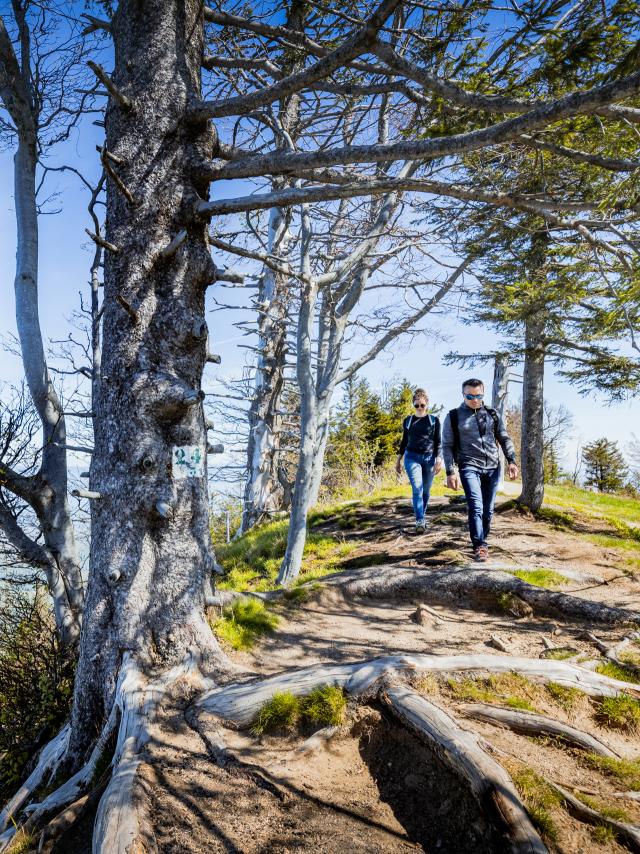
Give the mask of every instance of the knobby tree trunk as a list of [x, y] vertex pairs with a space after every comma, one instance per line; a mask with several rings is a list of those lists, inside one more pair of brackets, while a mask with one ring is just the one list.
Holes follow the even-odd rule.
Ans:
[[518, 502], [535, 512], [541, 507], [544, 496], [543, 450], [544, 380], [545, 349], [544, 344], [544, 322], [537, 314], [526, 319], [525, 326], [525, 356], [523, 377], [521, 458], [522, 490]]
[[[194, 213], [198, 198], [207, 198], [208, 184], [192, 179], [194, 162], [211, 155], [214, 136], [208, 123], [189, 124], [184, 118], [190, 100], [200, 98], [200, 66], [203, 49], [203, 9], [200, 0], [121, 0], [112, 21], [115, 61], [114, 83], [122, 97], [111, 97], [106, 116], [106, 149], [118, 158], [118, 179], [108, 178], [106, 239], [115, 249], [106, 253], [101, 383], [97, 400], [95, 448], [91, 466], [91, 485], [102, 496], [92, 502], [90, 574], [73, 708], [70, 756], [77, 763], [110, 710], [123, 657], [146, 673], [181, 662], [188, 653], [201, 657], [208, 668], [225, 667], [225, 660], [205, 619], [205, 581], [214, 567], [209, 535], [206, 466], [206, 431], [202, 403], [201, 379], [206, 356], [205, 289], [215, 279], [215, 268], [208, 252], [206, 225]], [[179, 466], [179, 448], [195, 462], [191, 472]], [[186, 239], [173, 241], [185, 229]]]
[[[62, 406], [51, 381], [45, 357], [38, 311], [38, 222], [36, 196], [37, 145], [34, 132], [30, 139], [28, 133], [21, 134], [15, 158], [15, 198], [17, 229], [17, 252], [15, 286], [17, 328], [26, 380], [32, 400], [42, 425], [42, 453], [39, 473], [23, 484], [24, 492], [16, 490], [32, 507], [37, 517], [44, 547], [42, 565], [45, 571], [52, 598], [56, 623], [63, 645], [74, 646], [79, 639], [83, 602], [83, 582], [68, 501], [67, 486], [66, 427]], [[10, 477], [6, 484], [11, 490], [12, 482]]]

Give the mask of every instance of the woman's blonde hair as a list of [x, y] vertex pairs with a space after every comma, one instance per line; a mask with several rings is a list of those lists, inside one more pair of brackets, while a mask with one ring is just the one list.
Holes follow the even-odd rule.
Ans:
[[414, 390], [412, 398], [412, 402], [415, 402], [417, 400], [423, 400], [427, 403], [429, 402], [429, 398], [427, 393], [425, 389], [419, 387]]

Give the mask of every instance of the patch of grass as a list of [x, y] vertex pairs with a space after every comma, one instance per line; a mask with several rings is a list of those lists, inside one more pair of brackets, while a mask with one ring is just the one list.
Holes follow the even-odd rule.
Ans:
[[622, 650], [617, 656], [622, 662], [637, 666], [640, 666], [640, 653], [632, 650]]
[[560, 574], [550, 569], [539, 568], [531, 570], [515, 570], [508, 573], [532, 585], [548, 589], [556, 589], [564, 585], [568, 584], [568, 579]]
[[[257, 526], [238, 539], [228, 544], [222, 544], [217, 547], [217, 556], [225, 572], [224, 577], [216, 583], [220, 589], [245, 590], [260, 592], [274, 589], [279, 568], [285, 552], [289, 521], [285, 519]], [[342, 559], [359, 547], [357, 542], [344, 543], [334, 537], [310, 532], [306, 542], [299, 584], [338, 571]]]
[[261, 708], [252, 727], [252, 731], [256, 736], [271, 732], [284, 731], [289, 731], [294, 729], [300, 719], [300, 699], [290, 692], [276, 692]]
[[304, 586], [300, 585], [285, 589], [283, 595], [283, 600], [288, 606], [293, 607], [307, 603], [312, 597], [316, 593], [322, 589], [322, 585], [318, 583], [314, 583], [308, 584], [305, 579]]
[[594, 492], [569, 485], [545, 485], [545, 501], [561, 507], [568, 508], [594, 516], [602, 516], [611, 515], [620, 520], [625, 520], [629, 522], [640, 522], [640, 501], [630, 496]]
[[621, 695], [616, 697], [605, 697], [600, 700], [597, 716], [602, 724], [609, 728], [635, 732], [640, 728], [640, 702], [628, 696]]
[[610, 844], [616, 841], [617, 837], [614, 829], [608, 825], [600, 824], [590, 828], [590, 834], [594, 841], [602, 845]]
[[261, 708], [252, 727], [252, 732], [256, 735], [292, 731], [302, 722], [317, 727], [342, 724], [346, 708], [346, 699], [342, 689], [327, 684], [317, 687], [306, 696], [300, 697], [290, 692], [276, 692]]
[[321, 726], [338, 725], [343, 722], [347, 703], [344, 693], [340, 688], [330, 685], [324, 685], [315, 689], [300, 701], [301, 718], [312, 724]]
[[605, 817], [614, 820], [624, 822], [631, 822], [632, 820], [628, 812], [617, 805], [610, 805], [586, 794], [581, 792], [575, 792], [575, 796], [587, 806], [598, 812]]
[[545, 684], [545, 689], [555, 702], [567, 711], [571, 710], [576, 704], [579, 697], [583, 695], [577, 688], [564, 686], [558, 683], [550, 682]]
[[512, 778], [521, 796], [533, 823], [547, 841], [557, 843], [558, 833], [556, 825], [549, 811], [550, 809], [562, 807], [562, 800], [560, 795], [545, 782], [532, 768], [522, 767], [512, 774]]
[[576, 653], [576, 651], [571, 649], [565, 648], [558, 648], [556, 649], [546, 650], [544, 653], [544, 658], [548, 660], [565, 660], [573, 657]]
[[418, 678], [415, 683], [415, 688], [418, 692], [427, 696], [437, 694], [439, 693], [439, 682], [437, 678], [434, 674], [427, 674]]
[[481, 702], [497, 705], [503, 705], [516, 709], [536, 712], [537, 709], [533, 703], [539, 692], [537, 687], [527, 679], [516, 673], [509, 673], [476, 678], [467, 678], [460, 680], [449, 678], [446, 682], [446, 686], [455, 699], [463, 701]]
[[635, 791], [640, 791], [640, 759], [623, 759], [604, 757], [594, 754], [583, 754], [582, 757], [590, 767], [594, 768], [611, 777], [618, 781], [623, 786], [627, 789]]
[[272, 631], [277, 627], [279, 619], [276, 615], [269, 611], [264, 602], [255, 598], [243, 598], [235, 601], [229, 606], [224, 608], [222, 617], [215, 621], [212, 627], [217, 636], [236, 650], [249, 650], [259, 637]]
[[28, 854], [28, 852], [35, 851], [37, 844], [37, 839], [35, 835], [24, 831], [24, 829], [20, 828], [13, 837], [11, 848], [11, 854]]
[[535, 513], [536, 518], [549, 524], [559, 530], [572, 530], [575, 526], [575, 519], [571, 514], [551, 507], [543, 507]]
[[621, 681], [635, 683], [640, 683], [640, 677], [630, 668], [628, 668], [611, 661], [601, 661], [596, 667], [596, 672], [614, 679]]

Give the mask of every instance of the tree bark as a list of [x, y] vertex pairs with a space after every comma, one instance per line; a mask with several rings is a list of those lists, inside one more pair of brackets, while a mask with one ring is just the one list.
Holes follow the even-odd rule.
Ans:
[[523, 376], [521, 463], [522, 489], [518, 502], [534, 512], [540, 509], [544, 498], [543, 448], [544, 444], [543, 428], [544, 408], [544, 366], [545, 362], [544, 333], [544, 324], [538, 315], [530, 315], [525, 322], [525, 358]]
[[[192, 214], [198, 199], [207, 196], [208, 185], [192, 178], [192, 162], [211, 153], [214, 137], [208, 123], [189, 124], [184, 119], [189, 103], [200, 96], [200, 66], [203, 49], [202, 4], [196, 0], [122, 0], [111, 23], [115, 54], [114, 84], [131, 102], [130, 109], [112, 97], [106, 115], [106, 148], [123, 161], [118, 167], [119, 181], [107, 180], [106, 240], [118, 250], [106, 252], [102, 368], [99, 395], [93, 406], [96, 413], [95, 449], [91, 466], [91, 485], [103, 497], [91, 503], [92, 532], [87, 603], [73, 703], [70, 760], [77, 765], [111, 708], [124, 654], [144, 673], [178, 664], [189, 653], [201, 657], [213, 671], [227, 665], [205, 619], [205, 580], [213, 568], [209, 529], [206, 471], [180, 478], [174, 447], [191, 446], [206, 464], [206, 430], [202, 404], [201, 378], [206, 356], [205, 289], [215, 279], [215, 269], [208, 250], [206, 225]], [[183, 228], [188, 235], [174, 254], [165, 259], [161, 253]]]
[[[509, 355], [505, 353], [496, 353], [494, 359], [494, 372], [492, 390], [492, 407], [503, 421], [505, 417], [508, 390], [509, 372]], [[500, 448], [499, 455], [500, 479], [498, 489], [502, 490], [504, 487], [505, 473], [505, 462], [503, 453]]]

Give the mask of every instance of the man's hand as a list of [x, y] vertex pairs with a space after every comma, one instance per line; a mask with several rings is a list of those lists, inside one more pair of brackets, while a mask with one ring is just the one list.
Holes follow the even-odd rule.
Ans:
[[434, 475], [437, 475], [442, 469], [442, 464], [443, 466], [442, 460], [439, 456], [435, 461], [434, 468]]
[[457, 473], [452, 475], [448, 475], [446, 481], [446, 487], [455, 490], [459, 490], [459, 479]]
[[508, 475], [511, 480], [515, 480], [518, 475], [518, 466], [514, 463], [510, 463], [508, 466]]
[[395, 464], [395, 470], [397, 474], [397, 475], [401, 475], [402, 469], [402, 458], [403, 457], [399, 456], [398, 457]]

